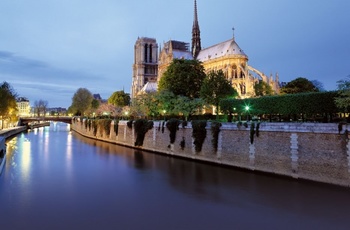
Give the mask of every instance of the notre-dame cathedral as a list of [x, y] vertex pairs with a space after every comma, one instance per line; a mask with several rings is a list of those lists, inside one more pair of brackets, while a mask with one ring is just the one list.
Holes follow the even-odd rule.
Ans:
[[197, 0], [194, 0], [194, 18], [192, 30], [192, 42], [190, 51], [190, 44], [185, 42], [171, 40], [165, 43], [160, 51], [158, 51], [158, 45], [156, 39], [143, 37], [137, 39], [134, 48], [134, 56], [133, 73], [131, 94], [131, 98], [135, 98], [138, 94], [143, 93], [152, 92], [157, 90], [157, 83], [160, 79], [173, 59], [186, 59], [190, 60], [195, 59], [199, 60], [203, 65], [206, 72], [222, 70], [229, 81], [236, 90], [240, 98], [246, 98], [254, 96], [254, 85], [262, 80], [271, 86], [275, 92], [279, 93], [279, 79], [277, 73], [275, 78], [267, 76], [258, 70], [248, 65], [248, 57], [238, 45], [235, 40], [234, 36], [228, 40], [214, 45], [207, 48], [201, 48], [201, 42], [200, 31], [197, 12]]

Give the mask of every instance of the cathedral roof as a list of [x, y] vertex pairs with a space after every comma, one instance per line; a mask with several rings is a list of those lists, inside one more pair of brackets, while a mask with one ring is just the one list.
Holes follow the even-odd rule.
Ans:
[[193, 58], [192, 53], [188, 51], [174, 50], [173, 51], [173, 57], [174, 59], [178, 59], [193, 60]]
[[207, 61], [211, 59], [214, 59], [230, 55], [239, 55], [248, 58], [248, 57], [238, 45], [235, 41], [233, 37], [232, 39], [212, 46], [205, 49], [202, 49], [199, 53], [197, 59], [202, 62]]
[[157, 90], [157, 82], [147, 82], [140, 91], [139, 94], [146, 93], [156, 92]]

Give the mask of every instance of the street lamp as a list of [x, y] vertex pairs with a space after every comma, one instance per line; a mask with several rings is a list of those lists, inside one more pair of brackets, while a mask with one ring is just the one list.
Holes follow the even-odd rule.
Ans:
[[164, 122], [165, 120], [165, 118], [166, 110], [163, 110]]
[[234, 106], [233, 111], [233, 121], [235, 121], [236, 108]]
[[126, 121], [128, 116], [128, 111], [126, 111], [124, 112], [125, 116]]
[[245, 107], [245, 110], [247, 114], [247, 121], [249, 121], [249, 112], [250, 108], [247, 104]]

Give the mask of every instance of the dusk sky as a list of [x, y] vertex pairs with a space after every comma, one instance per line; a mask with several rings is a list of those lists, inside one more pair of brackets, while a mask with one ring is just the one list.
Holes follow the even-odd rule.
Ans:
[[[6, 81], [11, 84], [18, 94], [29, 99], [33, 105], [35, 100], [43, 99], [48, 101], [50, 107], [70, 107], [73, 95], [79, 87], [88, 88], [92, 93], [99, 93], [105, 100], [115, 91], [124, 89], [130, 94], [134, 45], [138, 37], [149, 37], [156, 38], [158, 43], [162, 44], [170, 39], [191, 42], [194, 0], [178, 0], [174, 1], [162, 0], [101, 0], [97, 1], [81, 0], [0, 0], [0, 82]], [[287, 82], [299, 77], [320, 81], [326, 90], [336, 90], [336, 82], [350, 75], [350, 0], [197, 0], [199, 21], [203, 49], [232, 38], [232, 27], [234, 27], [236, 41], [248, 56], [250, 65], [268, 75], [278, 73], [281, 82]]]

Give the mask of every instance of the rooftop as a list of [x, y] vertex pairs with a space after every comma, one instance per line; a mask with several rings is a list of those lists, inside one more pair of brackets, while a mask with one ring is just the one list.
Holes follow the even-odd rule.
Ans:
[[245, 56], [248, 60], [248, 57], [238, 45], [233, 38], [229, 40], [212, 46], [201, 50], [198, 55], [197, 59], [202, 62], [207, 61], [211, 59], [214, 59], [219, 58], [224, 56], [233, 55]]

